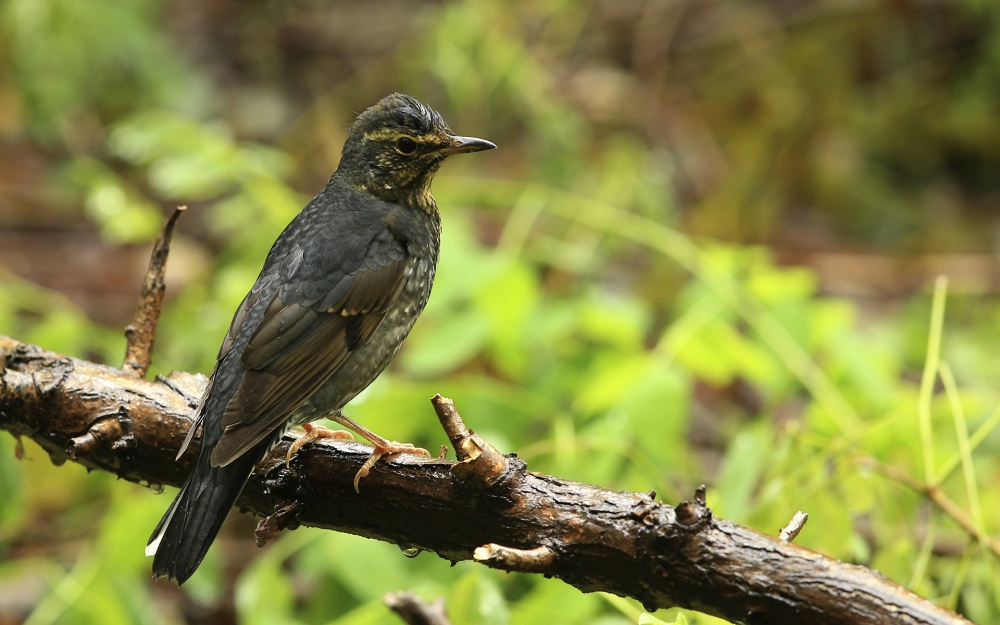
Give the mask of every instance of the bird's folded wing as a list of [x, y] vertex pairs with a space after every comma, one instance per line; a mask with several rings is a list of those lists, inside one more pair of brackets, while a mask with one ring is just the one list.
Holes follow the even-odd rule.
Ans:
[[397, 299], [405, 284], [406, 254], [396, 241], [387, 251], [384, 242], [374, 242], [361, 266], [354, 273], [345, 274], [316, 296], [314, 282], [301, 281], [287, 285], [276, 293], [242, 353], [241, 360], [245, 370], [238, 389], [228, 404], [222, 419], [224, 433], [212, 452], [211, 462], [215, 466], [224, 466], [264, 439], [283, 423], [294, 411], [341, 367], [353, 351], [371, 337], [389, 308]]

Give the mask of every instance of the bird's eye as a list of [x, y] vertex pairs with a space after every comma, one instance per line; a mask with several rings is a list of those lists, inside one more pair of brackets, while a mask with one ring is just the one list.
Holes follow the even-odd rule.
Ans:
[[415, 141], [408, 137], [401, 137], [396, 142], [396, 148], [398, 152], [404, 155], [411, 155], [417, 150], [417, 145]]

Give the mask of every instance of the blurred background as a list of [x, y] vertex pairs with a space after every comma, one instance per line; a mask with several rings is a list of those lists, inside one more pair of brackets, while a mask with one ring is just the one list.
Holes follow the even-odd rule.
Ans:
[[[427, 399], [436, 391], [454, 398], [470, 426], [536, 470], [620, 490], [649, 491], [674, 504], [706, 482], [709, 506], [722, 517], [774, 534], [800, 508], [812, 516], [797, 542], [831, 556], [873, 568], [982, 624], [1000, 622], [1000, 567], [986, 536], [1000, 535], [1000, 358], [1000, 4], [973, 0], [566, 0], [468, 1], [0, 0], [0, 332], [74, 356], [119, 365], [152, 239], [172, 206], [187, 204], [169, 261], [168, 292], [152, 372], [209, 370], [230, 320], [277, 234], [334, 171], [354, 115], [392, 91], [407, 92], [436, 107], [458, 133], [493, 139], [501, 149], [446, 164], [433, 186], [445, 222], [442, 256], [432, 301], [396, 361], [346, 412], [382, 435], [434, 449], [444, 441]], [[427, 553], [408, 560], [392, 545], [302, 527], [257, 550], [250, 519], [234, 514], [197, 575], [182, 589], [151, 581], [143, 543], [172, 497], [70, 464], [57, 468], [29, 441], [19, 462], [12, 436], [0, 435], [0, 624], [264, 624], [349, 625], [396, 622], [379, 600], [389, 590], [413, 589], [427, 599], [444, 597], [455, 625], [722, 623], [703, 615], [666, 610], [650, 616], [631, 600], [577, 591], [561, 582], [449, 563]], [[957, 510], [946, 513], [904, 482], [938, 485]]]

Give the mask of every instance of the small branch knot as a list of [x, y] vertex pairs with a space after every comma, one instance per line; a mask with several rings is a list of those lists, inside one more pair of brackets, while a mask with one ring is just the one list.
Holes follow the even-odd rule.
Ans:
[[705, 523], [711, 519], [711, 510], [703, 505], [696, 502], [688, 501], [683, 501], [675, 509], [676, 520], [678, 524], [687, 528], [692, 528]]
[[527, 550], [506, 547], [491, 543], [484, 546], [478, 547], [473, 554], [473, 559], [490, 567], [510, 571], [529, 573], [548, 573], [556, 557], [556, 552], [546, 546], [542, 546]]
[[73, 362], [69, 359], [63, 359], [53, 362], [44, 362], [41, 367], [31, 372], [31, 379], [35, 389], [39, 396], [47, 396], [59, 390], [73, 372], [74, 368]]
[[273, 513], [261, 519], [254, 530], [257, 547], [262, 547], [283, 529], [293, 529], [299, 526], [298, 515], [302, 505], [298, 499], [277, 507]]
[[90, 454], [97, 450], [100, 445], [110, 445], [112, 449], [120, 449], [119, 443], [125, 433], [120, 421], [116, 414], [106, 416], [95, 421], [90, 427], [87, 432], [80, 436], [71, 439], [66, 443], [65, 450], [66, 455], [75, 460]]

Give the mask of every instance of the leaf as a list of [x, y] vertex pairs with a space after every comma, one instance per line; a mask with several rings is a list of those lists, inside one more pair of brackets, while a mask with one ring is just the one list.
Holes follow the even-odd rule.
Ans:
[[526, 595], [520, 598], [511, 611], [511, 622], [517, 625], [549, 625], [556, 622], [562, 625], [570, 625], [590, 623], [602, 604], [600, 599], [592, 594], [583, 594], [577, 589], [559, 580], [543, 579], [536, 580], [533, 590]]
[[737, 523], [745, 522], [752, 511], [751, 500], [766, 466], [773, 443], [774, 434], [770, 423], [760, 422], [739, 433], [730, 443], [723, 458], [718, 477], [714, 485], [715, 495], [712, 506], [723, 517]]
[[415, 375], [429, 377], [444, 374], [460, 367], [479, 355], [486, 346], [490, 338], [490, 321], [475, 310], [467, 309], [447, 316], [439, 315], [433, 321], [435, 326], [428, 328], [428, 324], [422, 324], [421, 331], [408, 339], [401, 354], [401, 360], [404, 367]]
[[649, 308], [637, 299], [621, 297], [603, 297], [595, 296], [577, 304], [581, 334], [585, 337], [630, 351], [638, 351], [642, 349], [649, 322]]
[[688, 379], [683, 373], [655, 357], [647, 369], [640, 375], [632, 388], [619, 404], [619, 408], [624, 412], [639, 443], [655, 457], [672, 456], [683, 458], [686, 454], [686, 435], [690, 413], [690, 387]]
[[652, 360], [647, 354], [625, 355], [614, 353], [607, 353], [595, 360], [592, 370], [581, 385], [581, 390], [574, 403], [574, 410], [587, 414], [609, 409], [625, 399], [627, 394], [636, 386], [637, 380], [643, 378], [652, 366]]
[[327, 622], [326, 625], [384, 625], [398, 618], [391, 614], [389, 609], [379, 600], [373, 600], [354, 609], [348, 613], [334, 620]]
[[0, 434], [0, 491], [4, 494], [0, 499], [0, 536], [11, 536], [24, 523], [28, 511], [25, 505], [25, 489], [24, 484], [25, 476], [20, 463], [15, 456], [15, 446], [19, 444], [17, 439], [12, 435]]
[[452, 586], [446, 601], [449, 615], [454, 625], [506, 625], [511, 621], [507, 605], [498, 586], [492, 577], [492, 573], [480, 567], [474, 567]]
[[403, 556], [398, 547], [382, 542], [351, 535], [324, 531], [315, 531], [307, 549], [303, 549], [295, 559], [309, 570], [325, 572], [349, 590], [356, 599], [362, 602], [379, 600], [386, 592], [412, 586], [409, 561]]

